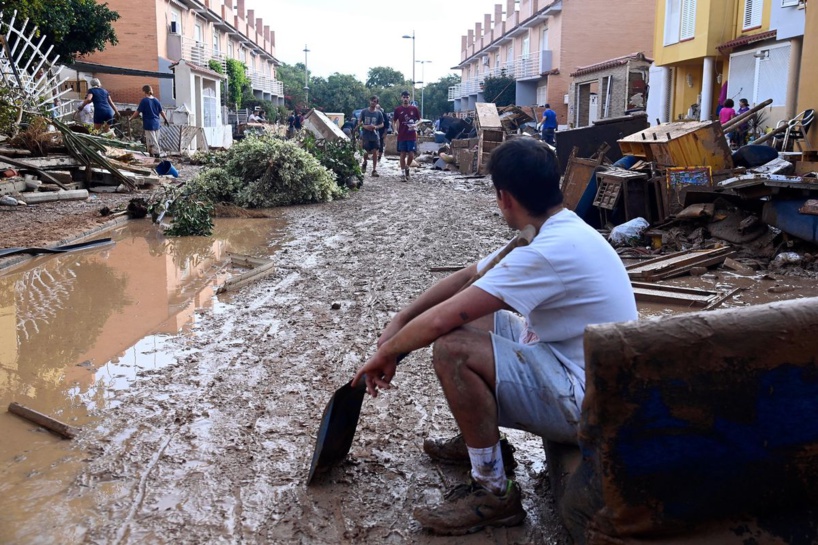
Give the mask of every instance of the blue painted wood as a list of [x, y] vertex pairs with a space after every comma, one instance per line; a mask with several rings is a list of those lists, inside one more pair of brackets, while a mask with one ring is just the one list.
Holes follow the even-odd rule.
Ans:
[[798, 210], [803, 206], [807, 198], [793, 200], [773, 200], [764, 204], [762, 215], [762, 221], [776, 227], [789, 234], [813, 243], [818, 243], [818, 215], [801, 214]]

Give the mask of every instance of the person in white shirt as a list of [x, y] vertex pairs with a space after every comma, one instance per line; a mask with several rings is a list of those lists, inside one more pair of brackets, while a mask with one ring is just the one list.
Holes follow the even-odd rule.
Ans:
[[516, 230], [532, 224], [539, 232], [530, 245], [515, 249], [470, 286], [463, 289], [478, 272], [484, 270], [497, 252], [435, 284], [395, 316], [380, 336], [376, 353], [355, 373], [353, 386], [363, 379], [371, 396], [391, 386], [399, 356], [433, 343], [432, 363], [461, 434], [449, 440], [425, 440], [423, 449], [436, 461], [471, 464], [471, 480], [449, 492], [438, 506], [416, 508], [413, 514], [423, 527], [441, 534], [464, 534], [488, 526], [507, 526], [521, 523], [525, 517], [519, 485], [505, 475], [514, 468], [513, 449], [500, 435], [499, 426], [528, 431], [553, 441], [575, 443], [585, 385], [583, 334], [588, 324], [636, 320], [637, 313], [634, 294], [624, 265], [607, 241], [573, 212], [563, 207], [558, 161], [552, 149], [532, 137], [506, 141], [491, 154], [489, 166], [499, 209], [508, 225]]

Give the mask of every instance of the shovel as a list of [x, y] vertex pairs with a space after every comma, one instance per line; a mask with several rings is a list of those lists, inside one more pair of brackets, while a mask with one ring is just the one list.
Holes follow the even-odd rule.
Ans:
[[[350, 450], [357, 426], [366, 390], [365, 380], [362, 378], [356, 387], [351, 387], [351, 381], [340, 388], [334, 393], [326, 407], [321, 420], [307, 482], [308, 487], [316, 474], [324, 472], [344, 459]], [[536, 228], [527, 224], [492, 260], [484, 269], [469, 280], [460, 290], [464, 289], [480, 278], [515, 248], [529, 244], [537, 234]], [[398, 356], [398, 362], [404, 359], [408, 354]]]

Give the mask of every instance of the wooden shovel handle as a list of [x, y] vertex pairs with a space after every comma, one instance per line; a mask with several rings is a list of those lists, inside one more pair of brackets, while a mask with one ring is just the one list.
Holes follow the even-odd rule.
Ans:
[[526, 246], [531, 243], [537, 234], [537, 230], [534, 226], [529, 224], [524, 227], [483, 269], [476, 274], [462, 287], [460, 291], [465, 289], [484, 276], [487, 272], [493, 268], [513, 250], [519, 247]]

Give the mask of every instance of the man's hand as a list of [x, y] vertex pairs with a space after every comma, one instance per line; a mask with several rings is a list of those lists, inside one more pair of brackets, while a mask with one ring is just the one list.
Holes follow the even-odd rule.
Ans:
[[166, 118], [164, 121], [164, 125], [167, 126], [169, 126], [169, 122]]
[[380, 350], [362, 366], [358, 370], [352, 381], [352, 386], [355, 387], [365, 374], [366, 391], [373, 397], [377, 397], [378, 393], [378, 388], [385, 389], [392, 389], [391, 381], [395, 374], [397, 363], [397, 358], [382, 355]]

